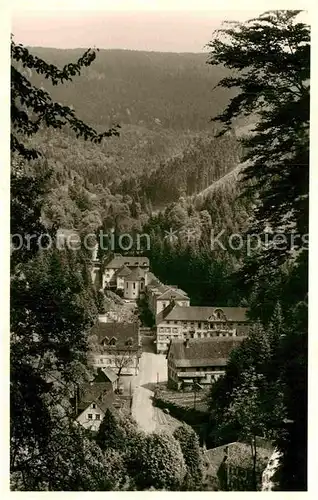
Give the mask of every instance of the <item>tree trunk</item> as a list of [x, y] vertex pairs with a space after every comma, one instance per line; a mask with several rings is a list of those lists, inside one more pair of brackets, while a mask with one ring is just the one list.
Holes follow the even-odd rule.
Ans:
[[253, 487], [254, 491], [257, 491], [257, 484], [256, 469], [257, 457], [256, 438], [254, 435], [251, 442], [252, 454], [253, 465], [252, 474]]

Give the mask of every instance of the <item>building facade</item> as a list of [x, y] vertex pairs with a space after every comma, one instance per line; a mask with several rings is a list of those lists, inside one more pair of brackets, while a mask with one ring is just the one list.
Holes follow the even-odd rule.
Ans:
[[185, 307], [190, 305], [190, 300], [187, 294], [181, 289], [176, 286], [170, 285], [165, 285], [160, 282], [153, 273], [149, 272], [146, 290], [146, 296], [147, 302], [149, 309], [155, 317], [169, 305], [172, 300], [174, 300], [175, 304]]
[[96, 368], [109, 368], [115, 372], [117, 376], [128, 375], [137, 375], [139, 371], [139, 362], [141, 355], [141, 347], [138, 323], [106, 322], [98, 322], [93, 328], [90, 333], [91, 342], [94, 346], [91, 353], [91, 359], [92, 365]]
[[199, 339], [218, 337], [240, 337], [246, 335], [250, 327], [250, 323], [247, 317], [247, 309], [238, 307], [205, 307], [189, 306], [185, 307], [177, 305], [172, 301], [167, 307], [156, 316], [156, 345], [157, 353], [166, 353], [171, 340], [191, 338], [194, 339], [201, 338]]
[[224, 374], [226, 364], [230, 353], [234, 348], [238, 346], [243, 339], [242, 337], [213, 337], [215, 338], [193, 339], [173, 339], [170, 343], [167, 354], [168, 378], [168, 384], [171, 388], [178, 389], [185, 387], [187, 385], [193, 385], [195, 382], [201, 385], [210, 384], [216, 381], [220, 376]]
[[93, 380], [84, 384], [78, 388], [73, 402], [75, 407], [75, 421], [86, 429], [93, 431], [98, 431], [100, 424], [104, 417], [107, 408], [111, 408], [115, 400], [114, 391], [115, 384], [118, 378], [116, 374], [110, 370], [103, 370], [99, 368]]
[[113, 254], [115, 255], [103, 264], [102, 283], [102, 287], [105, 288], [106, 286], [116, 288], [117, 284], [116, 275], [123, 267], [127, 268], [131, 271], [137, 268], [139, 268], [145, 271], [149, 271], [149, 260], [147, 257], [133, 256], [135, 257], [127, 256], [123, 256], [120, 254]]
[[124, 298], [128, 300], [136, 300], [140, 298], [145, 292], [147, 284], [147, 271], [137, 267], [128, 275], [124, 277]]

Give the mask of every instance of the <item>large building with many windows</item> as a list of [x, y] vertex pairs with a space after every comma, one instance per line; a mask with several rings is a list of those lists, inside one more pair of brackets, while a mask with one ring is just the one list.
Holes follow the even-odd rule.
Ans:
[[175, 339], [170, 342], [167, 355], [168, 373], [168, 383], [171, 388], [179, 389], [188, 385], [192, 386], [196, 383], [201, 385], [214, 383], [224, 372], [225, 368], [230, 352], [239, 345], [243, 338], [241, 337], [213, 337], [215, 338], [180, 339]]
[[247, 309], [239, 307], [207, 307], [189, 306], [185, 307], [178, 305], [171, 301], [169, 305], [156, 316], [156, 341], [157, 353], [166, 353], [171, 340], [188, 338], [199, 339], [218, 337], [241, 337], [246, 335], [250, 326], [250, 322], [247, 316]]

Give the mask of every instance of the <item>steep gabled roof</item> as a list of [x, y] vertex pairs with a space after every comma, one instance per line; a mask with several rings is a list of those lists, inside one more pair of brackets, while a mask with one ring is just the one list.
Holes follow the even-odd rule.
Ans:
[[156, 283], [153, 285], [149, 285], [151, 286], [147, 288], [151, 288], [152, 293], [157, 295], [159, 296], [166, 291], [169, 290], [169, 286], [166, 285], [161, 283]]
[[[166, 308], [161, 311], [161, 312], [157, 314], [156, 319], [156, 323], [157, 325], [166, 320], [166, 319], [173, 310], [177, 307], [174, 302], [175, 301], [171, 301]], [[190, 307], [189, 305], [187, 308]]]
[[[99, 381], [99, 377], [104, 377], [106, 382], [107, 381], [108, 381], [112, 383], [116, 381], [118, 378], [117, 374], [110, 368], [104, 367], [106, 368], [99, 369], [97, 376], [95, 379], [95, 382]], [[98, 376], [98, 380], [97, 378]]]
[[125, 281], [138, 281], [145, 278], [145, 272], [144, 270], [139, 268], [140, 267], [137, 267], [131, 271], [129, 275], [125, 276]]
[[129, 275], [133, 271], [126, 266], [124, 265], [114, 273], [114, 277], [124, 277]]
[[[234, 442], [207, 450], [204, 454], [204, 458], [208, 463], [208, 473], [217, 476], [217, 472], [225, 456], [225, 452], [227, 455], [227, 462], [245, 469], [250, 469], [252, 466], [252, 459], [249, 444], [241, 442]], [[258, 452], [257, 457], [257, 464], [265, 467], [274, 450], [272, 446], [270, 445], [263, 446], [261, 438], [257, 438], [257, 448]]]
[[147, 275], [148, 287], [148, 288], [153, 286], [157, 286], [161, 284], [160, 280], [150, 271], [149, 271]]
[[188, 295], [182, 290], [178, 288], [170, 287], [170, 288], [162, 293], [157, 299], [158, 300], [173, 300], [171, 299], [180, 300], [184, 300], [189, 299]]
[[237, 307], [217, 307], [191, 306], [185, 307], [174, 305], [174, 307], [167, 306], [158, 316], [156, 322], [158, 324], [162, 321], [173, 320], [196, 321], [207, 321], [210, 317], [212, 321], [218, 319], [213, 317], [218, 310], [221, 310], [224, 314], [227, 321], [240, 322], [244, 322], [248, 321], [247, 314], [247, 308]]
[[115, 398], [112, 387], [112, 383], [114, 380], [110, 380], [110, 378], [114, 379], [114, 375], [116, 376], [115, 381], [118, 377], [114, 374], [107, 373], [103, 370], [99, 369], [96, 375], [92, 381], [83, 384], [79, 389], [78, 407], [78, 411], [81, 412], [87, 408], [90, 404], [95, 403], [104, 411], [108, 407], [112, 404]]
[[[127, 348], [129, 339], [131, 338], [133, 342], [131, 349], [137, 349], [138, 345], [138, 325], [136, 322], [132, 323], [112, 322], [99, 322], [94, 325], [91, 331], [91, 335], [96, 335], [98, 339], [98, 343], [101, 344], [105, 338], [111, 339], [114, 337], [117, 339], [116, 348]], [[106, 348], [112, 349], [112, 346], [106, 346]]]
[[239, 346], [243, 339], [242, 337], [214, 337], [216, 338], [194, 339], [189, 339], [186, 341], [182, 339], [173, 339], [170, 344], [167, 356], [173, 356], [174, 364], [178, 367], [191, 367], [214, 366], [225, 366], [227, 362], [230, 352], [235, 348]]

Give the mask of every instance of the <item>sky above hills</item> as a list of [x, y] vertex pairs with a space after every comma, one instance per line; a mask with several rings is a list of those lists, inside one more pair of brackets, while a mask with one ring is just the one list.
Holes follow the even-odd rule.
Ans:
[[17, 0], [14, 3], [11, 30], [15, 37], [16, 42], [21, 42], [26, 45], [62, 48], [90, 47], [95, 46], [102, 48], [117, 48], [138, 50], [184, 52], [204, 52], [204, 47], [211, 39], [213, 29], [220, 27], [223, 20], [238, 20], [242, 21], [260, 14], [264, 10], [221, 10], [214, 7], [214, 3], [199, 0], [195, 2], [184, 2], [160, 0], [156, 2], [136, 0], [132, 2], [118, 0], [114, 2], [98, 2], [94, 0], [86, 2], [67, 0], [63, 2], [56, 1], [38, 2], [34, 0], [23, 3]]

